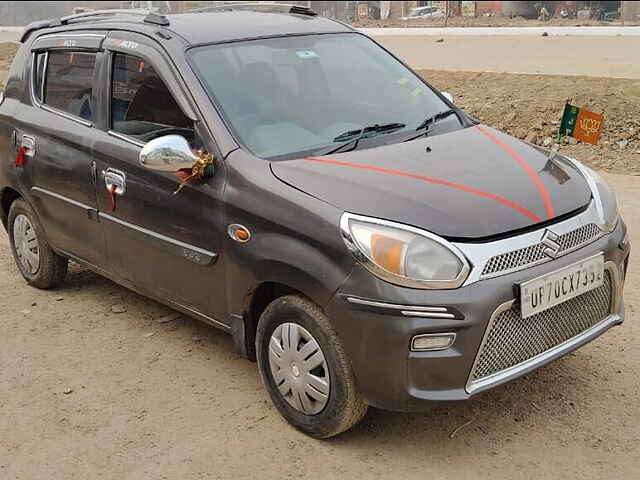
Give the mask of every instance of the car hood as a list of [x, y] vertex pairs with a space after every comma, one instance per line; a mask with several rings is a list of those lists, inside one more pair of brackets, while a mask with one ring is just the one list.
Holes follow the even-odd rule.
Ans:
[[449, 239], [477, 239], [495, 236], [521, 229], [562, 216], [586, 206], [591, 198], [591, 191], [580, 173], [558, 155], [554, 155], [484, 125], [479, 125], [423, 139], [334, 155], [272, 162], [273, 174], [283, 182], [348, 212], [396, 221], [422, 228]]

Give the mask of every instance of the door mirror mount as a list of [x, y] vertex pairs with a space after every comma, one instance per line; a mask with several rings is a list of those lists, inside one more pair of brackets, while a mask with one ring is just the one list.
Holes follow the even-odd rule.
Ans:
[[449, 102], [454, 103], [454, 98], [452, 94], [448, 92], [444, 91], [441, 92], [441, 93]]
[[139, 158], [140, 164], [151, 170], [170, 172], [175, 172], [181, 169], [191, 169], [198, 160], [198, 156], [194, 154], [189, 144], [185, 138], [179, 135], [167, 135], [150, 140], [140, 151]]

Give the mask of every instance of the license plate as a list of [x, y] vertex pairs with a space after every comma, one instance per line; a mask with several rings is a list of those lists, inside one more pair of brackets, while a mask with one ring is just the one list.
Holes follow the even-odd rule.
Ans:
[[522, 318], [527, 318], [603, 285], [604, 267], [604, 257], [602, 253], [553, 272], [520, 284], [520, 297]]

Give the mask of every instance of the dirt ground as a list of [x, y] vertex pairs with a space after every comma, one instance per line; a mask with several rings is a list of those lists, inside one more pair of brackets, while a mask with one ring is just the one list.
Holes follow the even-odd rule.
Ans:
[[[571, 355], [521, 379], [481, 395], [467, 403], [439, 407], [424, 414], [402, 414], [371, 410], [361, 425], [334, 440], [315, 441], [290, 428], [271, 405], [254, 365], [234, 353], [230, 336], [185, 317], [162, 324], [169, 310], [85, 270], [73, 268], [64, 287], [54, 291], [40, 291], [26, 286], [15, 267], [4, 235], [0, 235], [0, 397], [0, 478], [9, 480], [62, 479], [251, 479], [314, 478], [555, 479], [637, 479], [640, 475], [639, 339], [640, 279], [637, 261], [632, 264], [626, 290], [627, 322]], [[631, 241], [640, 242], [640, 178], [610, 174], [631, 231]], [[113, 305], [124, 306], [125, 313], [113, 314]]]
[[0, 90], [3, 88], [5, 80], [13, 58], [18, 48], [19, 44], [11, 42], [0, 43]]
[[[554, 479], [640, 479], [640, 355], [637, 348], [639, 339], [640, 273], [634, 255], [626, 288], [627, 322], [587, 346], [541, 370], [461, 404], [442, 406], [424, 414], [397, 414], [372, 409], [360, 426], [329, 442], [312, 440], [289, 427], [279, 416], [262, 387], [255, 365], [237, 356], [228, 335], [183, 316], [166, 322], [170, 310], [78, 267], [73, 267], [64, 286], [54, 291], [40, 291], [26, 286], [13, 263], [4, 231], [0, 236], [0, 480], [91, 479], [251, 479], [313, 478]], [[612, 171], [637, 173], [638, 128], [639, 83], [609, 80], [423, 71], [436, 87], [453, 92], [458, 103], [486, 122], [514, 131], [519, 128], [547, 132], [559, 114], [565, 98], [576, 98], [584, 107], [601, 105], [606, 114], [625, 113], [618, 127], [607, 121], [606, 146], [561, 145], [562, 149], [595, 166]], [[606, 176], [615, 187], [634, 242], [640, 242], [640, 177], [610, 174]], [[625, 151], [612, 148], [618, 129], [636, 131]], [[520, 112], [511, 121], [510, 110]], [[577, 98], [576, 88], [586, 96]]]

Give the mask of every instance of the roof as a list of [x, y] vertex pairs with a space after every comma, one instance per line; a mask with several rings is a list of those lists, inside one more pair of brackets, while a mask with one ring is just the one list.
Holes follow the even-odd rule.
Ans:
[[296, 35], [316, 33], [328, 33], [351, 32], [351, 28], [343, 24], [323, 17], [299, 15], [287, 13], [261, 12], [242, 10], [232, 10], [203, 13], [190, 13], [167, 15], [170, 24], [167, 28], [182, 36], [192, 45], [280, 35]]
[[60, 31], [82, 28], [113, 28], [126, 26], [129, 31], [145, 33], [151, 28], [155, 30], [166, 29], [180, 36], [190, 45], [194, 45], [273, 36], [300, 35], [318, 33], [329, 33], [352, 32], [352, 28], [339, 22], [322, 17], [286, 12], [270, 12], [246, 10], [221, 10], [209, 12], [171, 14], [164, 16], [141, 17], [139, 13], [118, 11], [118, 14], [98, 15], [85, 14], [63, 19], [47, 20], [30, 24], [26, 28], [21, 41], [25, 40], [32, 31], [53, 27]]

